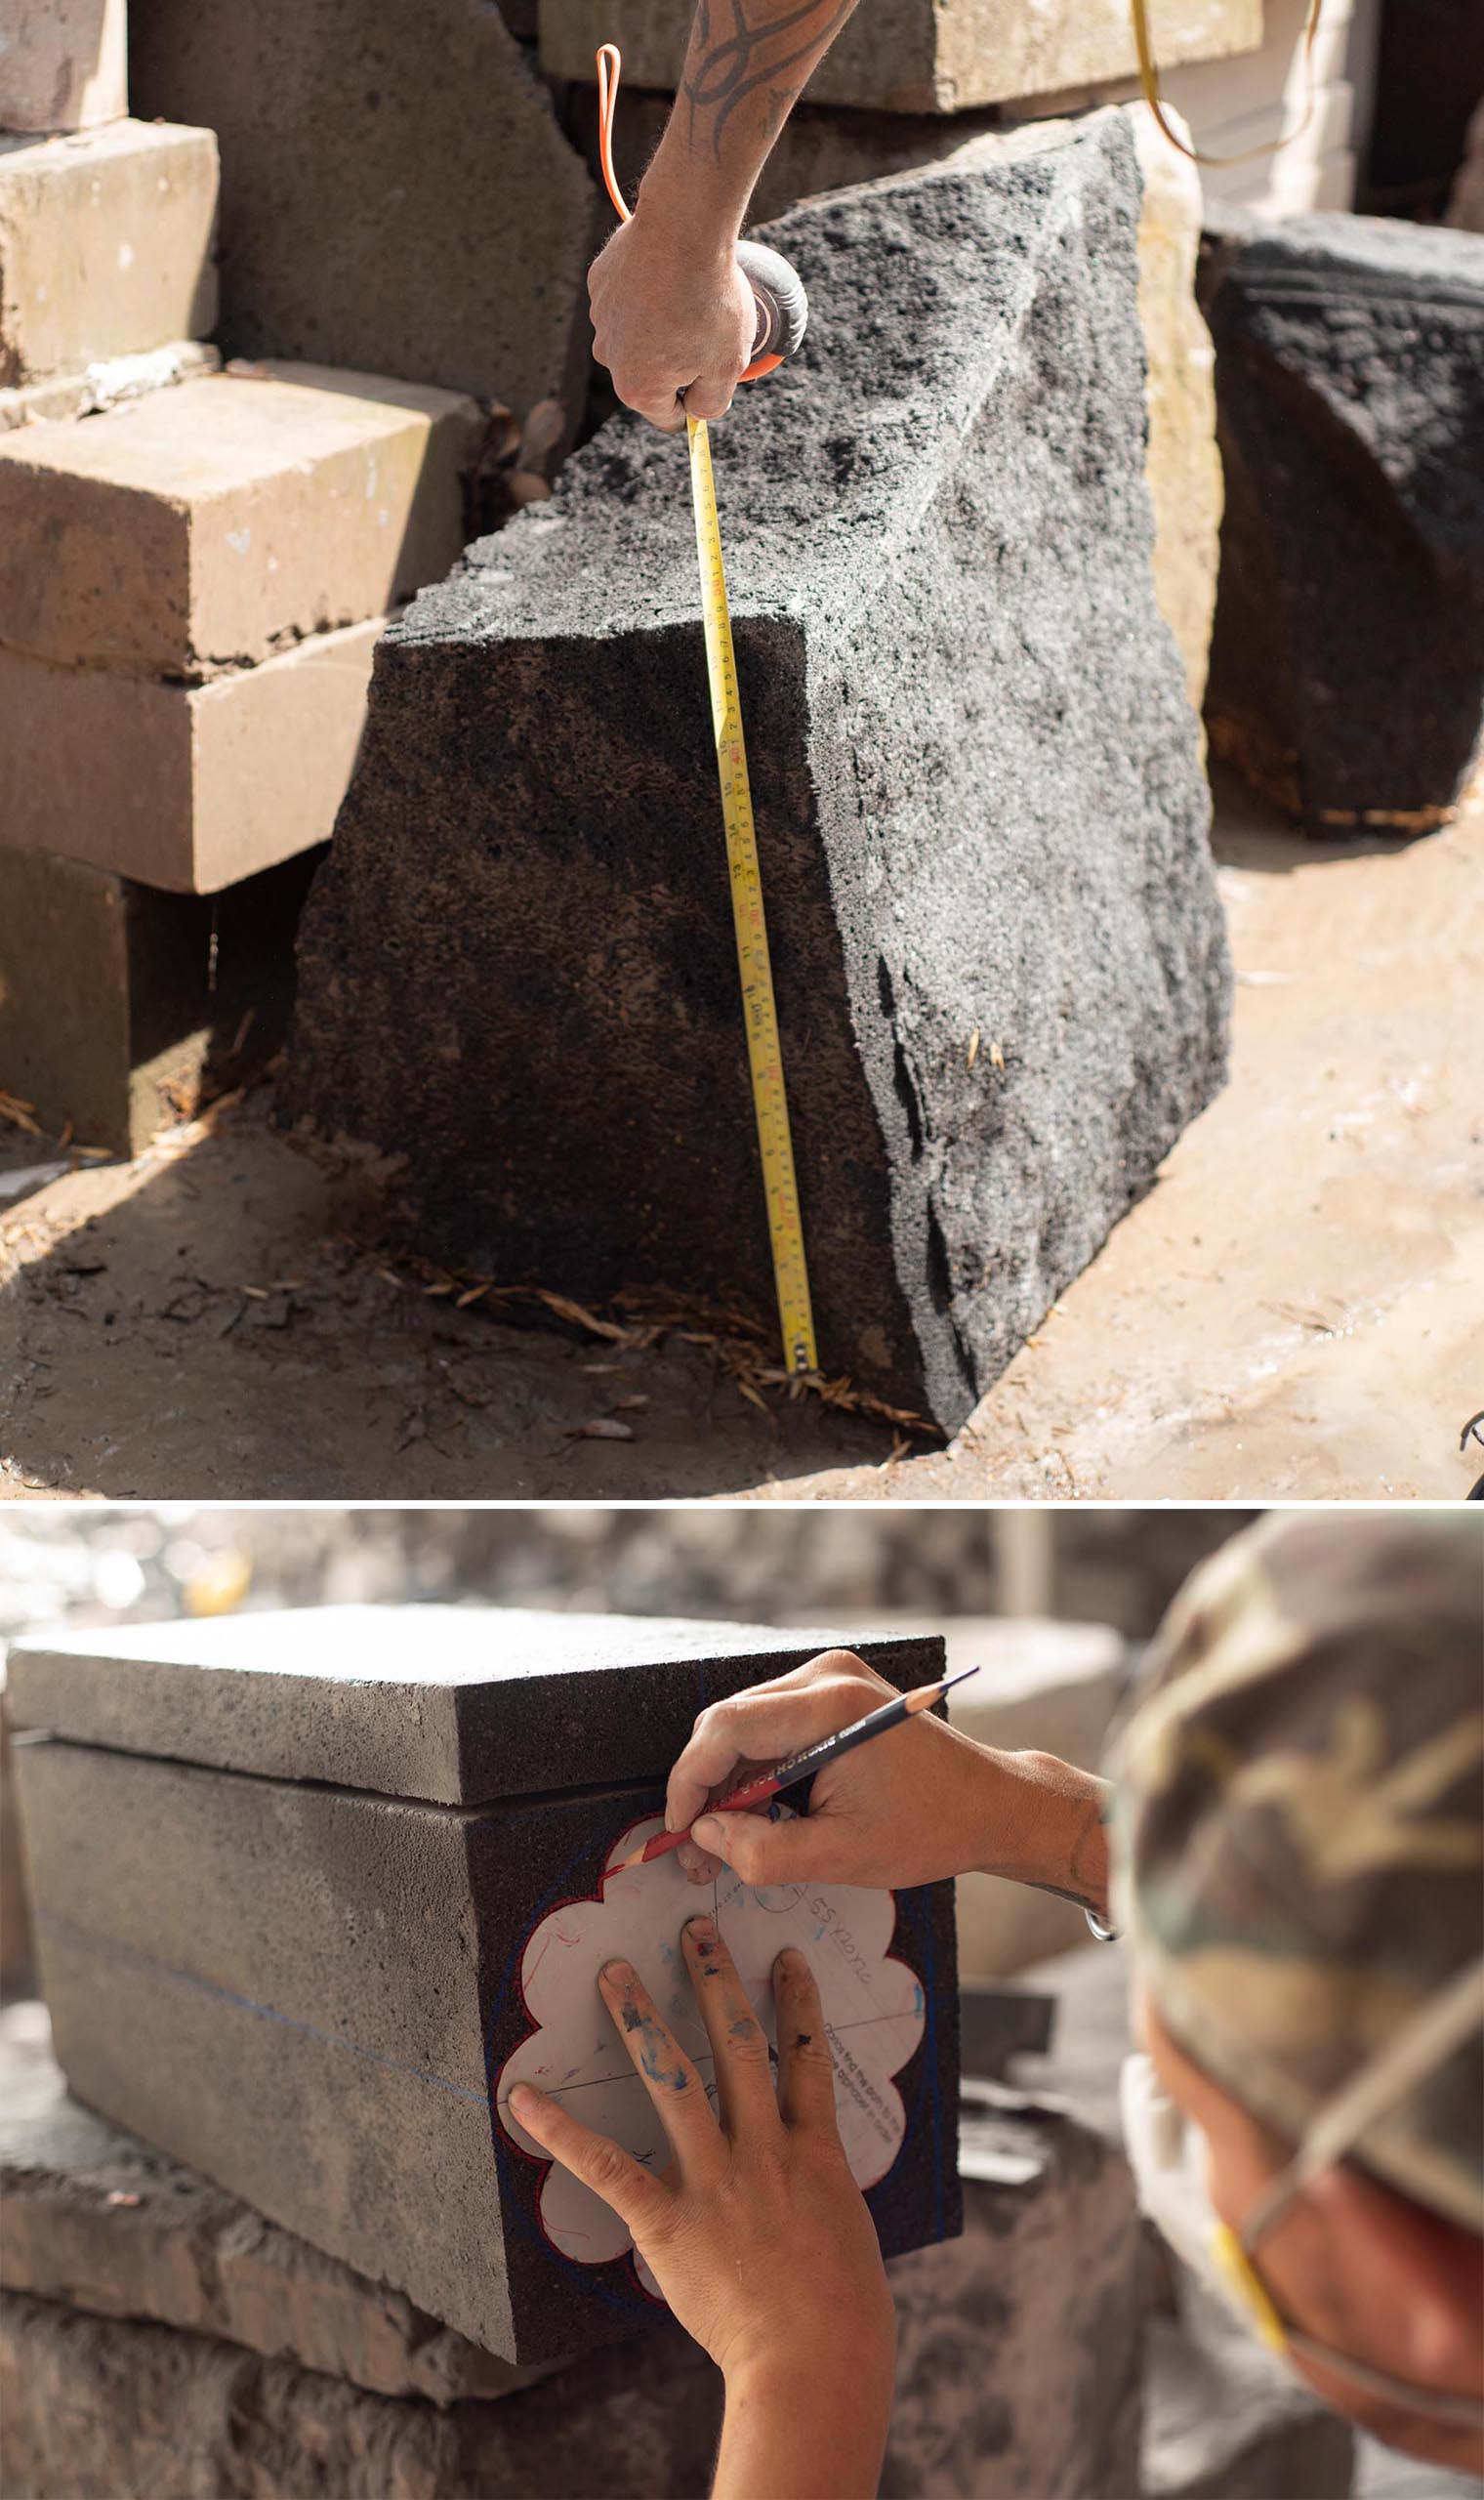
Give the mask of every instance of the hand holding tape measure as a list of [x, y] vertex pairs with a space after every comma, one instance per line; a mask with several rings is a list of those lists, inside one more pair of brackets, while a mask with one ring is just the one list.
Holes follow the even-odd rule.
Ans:
[[[752, 1087], [786, 1368], [798, 1378], [815, 1373], [817, 1364], [806, 1263], [793, 1153], [707, 426], [704, 420], [686, 419], [706, 645], [734, 924]], [[776, 369], [804, 337], [807, 314], [806, 295], [798, 274], [781, 255], [757, 243], [740, 242], [735, 252], [758, 308], [751, 361], [740, 378], [753, 381]], [[612, 167], [612, 123], [621, 64], [617, 47], [605, 44], [598, 52], [599, 144], [604, 182], [620, 219], [630, 217]]]

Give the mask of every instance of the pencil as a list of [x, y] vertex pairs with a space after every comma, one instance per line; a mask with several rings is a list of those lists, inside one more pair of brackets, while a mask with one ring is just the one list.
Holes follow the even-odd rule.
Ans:
[[[798, 1752], [766, 1773], [758, 1774], [705, 1809], [706, 1812], [742, 1811], [763, 1802], [813, 1773], [860, 1744], [932, 1706], [949, 1688], [979, 1671], [976, 1664], [905, 1694], [896, 1695], [858, 1721]], [[690, 1828], [658, 1833], [624, 1859], [616, 1871], [625, 1871], [666, 1854], [690, 1836]]]

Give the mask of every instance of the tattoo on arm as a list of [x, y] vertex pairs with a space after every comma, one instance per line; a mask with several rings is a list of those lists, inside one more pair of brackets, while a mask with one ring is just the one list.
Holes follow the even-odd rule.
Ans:
[[[768, 88], [767, 112], [769, 142], [775, 136], [808, 71], [794, 81], [787, 74], [814, 62], [851, 13], [856, 0], [808, 0], [750, 24], [747, 14], [758, 6], [758, 0], [699, 0], [695, 29], [680, 88], [689, 109], [689, 139], [695, 146], [698, 122], [709, 118], [711, 153], [720, 162], [723, 135], [736, 110], [760, 89]], [[731, 31], [722, 33], [722, 13], [730, 21]]]
[[[1070, 1881], [1066, 1886], [1042, 1884], [1035, 1887], [1067, 1899], [1104, 1919], [1107, 1914], [1105, 1872], [1106, 1849], [1100, 1798], [1091, 1799], [1078, 1824], [1069, 1854], [1067, 1870]], [[1099, 1870], [1103, 1870], [1104, 1880], [1099, 1882]]]

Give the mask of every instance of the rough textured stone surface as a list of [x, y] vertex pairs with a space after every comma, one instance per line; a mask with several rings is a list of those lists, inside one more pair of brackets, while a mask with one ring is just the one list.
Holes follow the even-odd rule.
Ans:
[[126, 0], [8, 0], [0, 27], [0, 130], [19, 132], [74, 132], [121, 117], [127, 110]]
[[[813, 305], [804, 354], [718, 428], [715, 449], [778, 1007], [822, 1364], [958, 1424], [1221, 1080], [1228, 972], [1205, 837], [1209, 808], [1176, 655], [1153, 603], [1136, 285], [1137, 171], [1124, 115], [799, 208], [767, 231], [801, 266]], [[445, 1257], [586, 1295], [655, 1282], [771, 1312], [772, 1296], [715, 778], [684, 462], [674, 442], [620, 418], [570, 463], [556, 500], [475, 548], [446, 585], [423, 595], [379, 653], [366, 751], [302, 933], [300, 1005], [279, 1115], [308, 1136], [394, 1157], [402, 1221]]]
[[527, 2500], [535, 2489], [568, 2500], [689, 2500], [707, 2485], [720, 2423], [721, 2382], [705, 2355], [675, 2328], [664, 2329], [663, 2358], [630, 2341], [585, 2358], [579, 2374], [565, 2374], [496, 2402], [469, 2399], [448, 2409], [368, 2394], [339, 2379], [166, 2326], [104, 2318], [15, 2294], [0, 2299], [0, 2457], [9, 2500]]
[[373, 651], [386, 620], [377, 618], [308, 638], [279, 655], [201, 684], [136, 679], [94, 668], [65, 668], [0, 646], [0, 825], [16, 848], [61, 854], [174, 893], [212, 893], [328, 840], [359, 751]]
[[558, 131], [548, 96], [489, 0], [133, 0], [130, 78], [137, 111], [203, 121], [218, 133], [225, 166], [222, 237], [223, 335], [236, 354], [293, 356], [430, 382], [525, 408], [552, 393], [579, 407], [588, 349], [585, 274], [595, 236], [596, 193], [579, 158]]
[[160, 892], [73, 859], [0, 847], [0, 1062], [8, 1088], [32, 1104], [43, 1129], [126, 1155], [139, 1151], [159, 1127], [262, 1067], [281, 1044], [293, 996], [295, 932], [315, 856], [290, 861], [233, 885], [218, 899]]
[[422, 2397], [443, 2408], [465, 2396], [504, 2395], [530, 2377], [415, 2309], [402, 2295], [336, 2262], [182, 2164], [96, 2115], [69, 2095], [56, 2062], [45, 2056], [23, 2073], [6, 2072], [0, 2103], [0, 2190], [6, 2215], [0, 2241], [0, 2285], [103, 2316], [144, 2319], [205, 2335], [336, 2377], [374, 2394]]
[[[1130, 15], [1124, 0], [1081, 0], [1077, 8], [1031, 10], [1000, 0], [882, 0], [845, 23], [807, 85], [811, 102], [919, 113], [952, 113], [975, 104], [1044, 95], [1092, 82], [1128, 76], [1137, 64]], [[542, 64], [555, 76], [590, 79], [598, 44], [613, 40], [622, 48], [625, 75], [637, 85], [674, 91], [681, 74], [693, 13], [688, 0], [539, 0]], [[1161, 63], [1226, 56], [1258, 45], [1262, 32], [1261, 0], [1150, 0], [1151, 30]], [[716, 20], [724, 32], [735, 22], [729, 11]]]
[[[40, 1968], [60, 2062], [78, 2097], [339, 2259], [400, 2289], [420, 2308], [510, 2361], [540, 2362], [643, 2329], [656, 2314], [626, 2260], [578, 2266], [556, 2253], [536, 2220], [542, 2169], [515, 2152], [489, 2105], [493, 2080], [532, 2026], [517, 1980], [526, 1938], [557, 1904], [596, 1896], [614, 1841], [662, 1802], [663, 1786], [569, 1787], [593, 1772], [581, 1741], [604, 1716], [590, 1703], [576, 1733], [547, 1679], [552, 1723], [531, 1778], [546, 1793], [455, 1809], [328, 1785], [325, 1755], [306, 1759], [298, 1784], [51, 1738], [18, 1747], [18, 1773]], [[941, 1885], [897, 1895], [893, 1951], [921, 1981], [928, 2013], [922, 2041], [895, 2078], [908, 2120], [901, 2148], [868, 2200], [887, 2254], [956, 2230], [960, 2219], [952, 2159], [958, 2040], [951, 1886]], [[643, 1670], [614, 1680], [610, 1727], [629, 1688], [629, 1714], [666, 1768], [710, 1688], [690, 1662], [657, 1706], [642, 1706]], [[343, 1681], [325, 1689], [323, 1720], [369, 1663], [351, 1644]], [[382, 1714], [405, 1728], [409, 1713], [383, 1688]], [[504, 1763], [471, 1785], [486, 1797], [510, 1771]], [[24, 1660], [18, 1660], [16, 1715], [24, 1718]], [[320, 1616], [320, 1642], [335, 1641], [334, 1619]], [[645, 1977], [666, 1985], [658, 1957]]]
[[1141, 2366], [1146, 2306], [1139, 2228], [1129, 2172], [1121, 2155], [1077, 2122], [991, 2085], [964, 2109], [960, 2155], [966, 2212], [961, 2239], [903, 2258], [889, 2269], [899, 2324], [896, 2407], [881, 2500], [1083, 2500], [1092, 2493], [1128, 2500], [1137, 2491]]
[[39, 378], [73, 374], [99, 359], [137, 354], [212, 331], [217, 317], [217, 275], [213, 250], [218, 186], [217, 145], [212, 130], [123, 120], [76, 137], [27, 138], [0, 134], [0, 386], [19, 386]]
[[34, 425], [0, 441], [0, 639], [45, 659], [145, 675], [199, 679], [265, 657], [311, 634], [376, 617], [447, 569], [464, 546], [462, 467], [473, 458], [484, 425], [474, 402], [457, 395], [380, 377], [284, 363], [254, 379], [221, 373], [192, 392], [163, 390], [117, 407], [90, 425]]
[[[1204, 688], [1215, 599], [1222, 486], [1216, 434], [1214, 351], [1193, 292], [1203, 208], [1198, 170], [1168, 145], [1141, 104], [1129, 117], [1136, 139], [1143, 190], [1137, 230], [1138, 307], [1146, 361], [1147, 477], [1156, 526], [1152, 563], [1156, 600], [1181, 652], [1190, 698], [1198, 712]], [[1024, 141], [1004, 132], [998, 109], [944, 117], [800, 107], [789, 116], [763, 167], [749, 209], [752, 224], [772, 219], [813, 194], [940, 163], [974, 143], [977, 160], [988, 162], [999, 146], [1012, 155]], [[632, 200], [671, 112], [671, 98], [622, 85], [612, 144], [621, 189]], [[596, 86], [574, 88], [566, 110], [596, 177], [599, 171]], [[1047, 145], [1056, 133], [1042, 122], [1036, 144]]]
[[1218, 237], [1210, 253], [1205, 306], [1215, 340], [1226, 505], [1207, 714], [1213, 747], [1315, 833], [1362, 825], [1419, 832], [1446, 819], [1466, 782], [1484, 720], [1484, 239], [1397, 222], [1316, 215]]
[[[710, 1702], [788, 1671], [832, 1645], [830, 1635], [736, 1625], [490, 1608], [366, 1604], [89, 1630], [12, 1646], [7, 1702], [13, 1724], [91, 1745], [167, 1756], [217, 1768], [465, 1805], [541, 1789], [665, 1778], [699, 1711]], [[850, 1645], [898, 1689], [910, 1689], [943, 1673], [940, 1637], [853, 1638]]]
[[[720, 2380], [673, 2324], [593, 2354], [538, 2386], [496, 2402], [461, 2401], [446, 2410], [364, 2395], [333, 2379], [161, 2326], [109, 2319], [13, 2294], [0, 2311], [1, 2464], [14, 2500], [55, 2500], [62, 2474], [71, 2500], [316, 2500], [329, 2488], [350, 2500], [492, 2500], [540, 2488], [569, 2500], [692, 2500], [707, 2485], [720, 2417]], [[974, 2113], [965, 2129], [969, 2154], [964, 2239], [894, 2262], [888, 2270], [900, 2320], [897, 2393], [883, 2489], [888, 2500], [978, 2500], [989, 2491], [1027, 2500], [1084, 2500], [1089, 2491], [1131, 2496], [1137, 2488], [1138, 2371], [1142, 2322], [1137, 2229], [1124, 2165], [1074, 2123], [1028, 2107]]]

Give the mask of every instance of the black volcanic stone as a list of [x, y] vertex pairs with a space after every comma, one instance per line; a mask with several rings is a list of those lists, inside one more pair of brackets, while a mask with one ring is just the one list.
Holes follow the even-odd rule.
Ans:
[[[742, 396], [713, 443], [821, 1366], [956, 1427], [1137, 1195], [1224, 1075], [1228, 969], [1206, 838], [1210, 811], [1176, 652], [1154, 604], [1135, 245], [1140, 185], [1126, 116], [1112, 115], [1015, 150], [988, 142], [938, 167], [802, 204], [766, 230], [809, 287], [810, 328], [798, 362]], [[380, 1173], [392, 1223], [439, 1259], [590, 1299], [642, 1284], [682, 1289], [772, 1319], [773, 1289], [737, 985], [683, 446], [621, 415], [570, 462], [556, 498], [472, 549], [448, 581], [424, 593], [378, 647], [364, 750], [301, 932], [300, 999], [278, 1115], [305, 1143]]]
[[1218, 231], [1207, 245], [1202, 292], [1216, 346], [1218, 427], [1227, 488], [1206, 717], [1214, 747], [1317, 835], [1365, 825], [1421, 832], [1447, 819], [1466, 780], [1484, 723], [1484, 239], [1458, 231], [1334, 213]]

